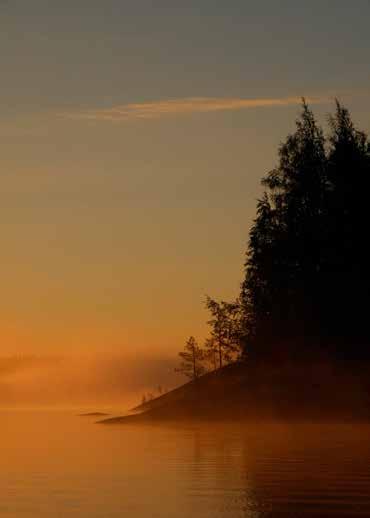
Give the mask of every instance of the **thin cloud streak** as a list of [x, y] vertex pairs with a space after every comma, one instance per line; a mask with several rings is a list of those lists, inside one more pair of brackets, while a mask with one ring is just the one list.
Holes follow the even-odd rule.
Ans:
[[[193, 97], [189, 98], [173, 99], [139, 103], [132, 103], [116, 106], [106, 109], [90, 110], [72, 113], [67, 113], [63, 114], [64, 117], [76, 119], [89, 120], [111, 121], [116, 122], [143, 119], [156, 119], [168, 116], [184, 115], [195, 113], [205, 113], [223, 111], [240, 110], [263, 107], [287, 106], [300, 104], [302, 101], [302, 97], [272, 98], [251, 99], [237, 98], [220, 98]], [[317, 104], [330, 101], [328, 97], [311, 97], [306, 100], [311, 104]]]

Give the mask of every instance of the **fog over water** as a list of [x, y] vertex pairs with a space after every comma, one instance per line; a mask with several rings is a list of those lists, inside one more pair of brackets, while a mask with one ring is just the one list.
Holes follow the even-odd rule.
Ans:
[[159, 384], [162, 389], [170, 389], [182, 382], [183, 378], [174, 372], [176, 362], [174, 358], [153, 354], [137, 356], [120, 353], [103, 353], [77, 354], [66, 356], [18, 356], [0, 357], [0, 407], [38, 407], [49, 406], [80, 407], [98, 405], [119, 405], [123, 409], [139, 403], [143, 394], [151, 393], [157, 394]]

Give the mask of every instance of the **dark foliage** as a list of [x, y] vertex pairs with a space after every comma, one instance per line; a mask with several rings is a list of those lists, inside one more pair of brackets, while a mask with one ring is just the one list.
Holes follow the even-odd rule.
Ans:
[[206, 350], [211, 360], [211, 363], [220, 368], [229, 363], [236, 360], [240, 353], [241, 316], [239, 300], [231, 303], [223, 301], [219, 302], [207, 296], [206, 302], [206, 306], [212, 318], [207, 322], [211, 329], [210, 337], [206, 342]]
[[174, 370], [183, 374], [189, 378], [194, 381], [198, 378], [205, 373], [204, 360], [204, 352], [199, 346], [197, 342], [192, 335], [187, 341], [185, 345], [184, 350], [179, 353], [181, 359], [181, 363], [179, 367]]
[[312, 112], [305, 103], [294, 134], [289, 136], [279, 151], [279, 165], [262, 180], [265, 191], [257, 206], [257, 215], [250, 233], [241, 298], [245, 321], [246, 353], [262, 358], [286, 355], [293, 359], [318, 353], [356, 359], [370, 357], [370, 331], [367, 323], [370, 289], [370, 271], [367, 239], [370, 219], [368, 205], [370, 174], [370, 146], [366, 135], [355, 128], [347, 110], [337, 103], [335, 115], [330, 118], [330, 134], [326, 139]]

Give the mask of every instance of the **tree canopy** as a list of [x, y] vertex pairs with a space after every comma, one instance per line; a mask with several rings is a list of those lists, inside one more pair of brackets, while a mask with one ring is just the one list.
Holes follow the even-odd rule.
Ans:
[[194, 381], [198, 378], [205, 373], [204, 360], [204, 351], [199, 346], [197, 342], [193, 336], [190, 336], [185, 345], [184, 350], [179, 353], [181, 360], [180, 366], [176, 370], [189, 378]]
[[265, 191], [257, 205], [257, 214], [250, 233], [245, 266], [245, 275], [241, 292], [241, 303], [245, 316], [245, 334], [252, 354], [260, 355], [283, 350], [296, 357], [305, 352], [315, 352], [319, 349], [349, 357], [369, 356], [368, 344], [370, 335], [366, 319], [370, 289], [370, 275], [367, 237], [370, 218], [367, 199], [370, 176], [370, 146], [366, 135], [355, 128], [347, 110], [337, 102], [335, 115], [330, 118], [330, 134], [326, 137], [307, 104], [303, 101], [302, 112], [296, 123], [296, 131], [280, 146], [278, 165], [261, 180]]
[[370, 145], [367, 135], [355, 127], [348, 111], [337, 100], [335, 114], [329, 117], [329, 134], [325, 135], [307, 104], [303, 100], [301, 113], [296, 122], [296, 130], [280, 145], [277, 166], [262, 179], [263, 193], [257, 204], [256, 216], [249, 234], [244, 273], [240, 296], [233, 302], [217, 301], [207, 296], [206, 306], [210, 314], [210, 334], [202, 350], [192, 337], [180, 355], [183, 361], [180, 370], [194, 380], [208, 369], [214, 370], [242, 357], [274, 361], [285, 357], [291, 361], [304, 361], [309, 357], [323, 356], [347, 360], [370, 360], [370, 329], [368, 322], [370, 287], [370, 255], [368, 243], [370, 220], [369, 204], [370, 180]]

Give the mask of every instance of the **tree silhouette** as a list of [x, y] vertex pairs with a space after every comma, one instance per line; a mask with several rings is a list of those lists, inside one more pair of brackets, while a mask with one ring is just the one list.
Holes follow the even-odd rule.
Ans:
[[206, 302], [206, 306], [211, 315], [211, 319], [207, 322], [211, 329], [211, 336], [207, 344], [211, 355], [216, 352], [219, 368], [222, 368], [224, 364], [229, 362], [236, 358], [240, 350], [240, 305], [238, 301], [231, 303], [223, 301], [219, 302], [207, 297]]
[[[279, 164], [262, 181], [265, 190], [257, 205], [257, 215], [250, 233], [245, 266], [245, 276], [241, 291], [241, 303], [244, 315], [244, 335], [250, 337], [255, 345], [254, 354], [267, 355], [280, 348], [297, 357], [305, 353], [328, 347], [330, 342], [337, 341], [333, 353], [346, 347], [346, 356], [369, 351], [364, 344], [369, 342], [369, 331], [366, 318], [370, 290], [369, 259], [366, 238], [370, 221], [367, 207], [370, 177], [369, 143], [365, 134], [355, 129], [348, 112], [337, 102], [335, 115], [330, 120], [330, 135], [326, 140], [309, 107], [303, 102], [302, 113], [296, 124], [296, 130], [279, 149]], [[349, 344], [349, 337], [357, 337], [357, 352]], [[339, 347], [338, 337], [346, 338]]]
[[174, 370], [183, 374], [194, 381], [202, 375], [206, 371], [204, 363], [205, 359], [204, 351], [201, 349], [193, 336], [191, 336], [186, 343], [183, 351], [179, 353], [179, 355], [182, 361], [179, 367]]
[[208, 322], [211, 331], [203, 352], [191, 336], [183, 353], [179, 353], [183, 360], [180, 370], [193, 379], [199, 376], [206, 362], [214, 369], [219, 368], [239, 357], [241, 349], [243, 358], [258, 358], [274, 360], [276, 356], [288, 356], [290, 360], [303, 361], [311, 355], [327, 355], [348, 360], [370, 359], [370, 329], [367, 316], [370, 292], [370, 255], [367, 241], [370, 224], [369, 200], [370, 184], [370, 144], [366, 134], [356, 129], [347, 110], [337, 100], [335, 114], [329, 118], [329, 135], [325, 137], [311, 110], [303, 99], [302, 112], [296, 122], [296, 129], [280, 147], [278, 165], [261, 180], [265, 191], [257, 204], [257, 213], [249, 235], [244, 274], [240, 297], [234, 302], [218, 302], [207, 296], [206, 306], [212, 316]]
[[[325, 291], [322, 297], [326, 307], [325, 317], [331, 331], [335, 329], [338, 319], [341, 323], [341, 336], [348, 345], [349, 338], [362, 345], [369, 342], [369, 331], [367, 316], [369, 304], [368, 300], [370, 286], [369, 256], [367, 239], [370, 221], [368, 203], [370, 180], [370, 148], [366, 134], [355, 129], [348, 111], [337, 102], [335, 115], [330, 118], [331, 135], [329, 140], [330, 146], [328, 157], [328, 175], [330, 186], [327, 196], [327, 207], [328, 221], [327, 240], [329, 252], [325, 257], [326, 265]], [[366, 348], [360, 353], [367, 355]]]

